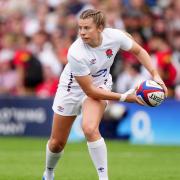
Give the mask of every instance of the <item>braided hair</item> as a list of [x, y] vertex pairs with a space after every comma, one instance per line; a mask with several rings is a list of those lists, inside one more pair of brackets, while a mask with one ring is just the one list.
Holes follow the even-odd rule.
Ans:
[[92, 9], [86, 9], [88, 10], [83, 11], [80, 16], [80, 20], [81, 19], [93, 18], [93, 22], [95, 23], [97, 27], [103, 26], [104, 29], [105, 25], [105, 17], [103, 13], [101, 12], [103, 11]]

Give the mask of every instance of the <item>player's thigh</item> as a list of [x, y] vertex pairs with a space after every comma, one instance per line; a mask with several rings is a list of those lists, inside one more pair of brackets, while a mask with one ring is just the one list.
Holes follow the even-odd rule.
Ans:
[[64, 141], [66, 142], [68, 137], [73, 123], [76, 117], [77, 116], [64, 116], [54, 113], [53, 120], [51, 135], [51, 139], [56, 139], [58, 141]]
[[95, 129], [99, 127], [99, 124], [101, 120], [107, 104], [107, 102], [103, 100], [97, 100], [87, 97], [84, 101], [82, 107], [83, 119], [82, 126], [83, 128], [88, 127], [92, 129]]

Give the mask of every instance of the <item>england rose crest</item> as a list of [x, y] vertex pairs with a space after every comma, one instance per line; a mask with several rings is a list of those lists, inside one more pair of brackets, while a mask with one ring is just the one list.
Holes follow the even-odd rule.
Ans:
[[106, 54], [109, 59], [113, 54], [113, 53], [112, 49], [108, 49], [107, 51], [106, 49]]

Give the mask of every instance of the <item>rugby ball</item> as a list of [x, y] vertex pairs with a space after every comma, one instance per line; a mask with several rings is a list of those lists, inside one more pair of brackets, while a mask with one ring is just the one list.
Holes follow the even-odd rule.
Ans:
[[163, 89], [159, 84], [152, 80], [147, 80], [143, 82], [138, 86], [137, 92], [136, 90], [136, 95], [142, 100], [144, 104], [152, 107], [158, 106], [163, 102], [165, 98], [165, 94]]

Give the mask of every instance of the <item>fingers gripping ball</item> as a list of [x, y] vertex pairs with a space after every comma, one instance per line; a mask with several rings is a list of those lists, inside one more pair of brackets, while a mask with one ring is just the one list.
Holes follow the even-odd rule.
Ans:
[[152, 80], [147, 80], [143, 82], [139, 85], [139, 86], [136, 92], [136, 95], [147, 105], [153, 107], [158, 106], [163, 102], [165, 98], [165, 94], [163, 88], [158, 84], [154, 81]]

